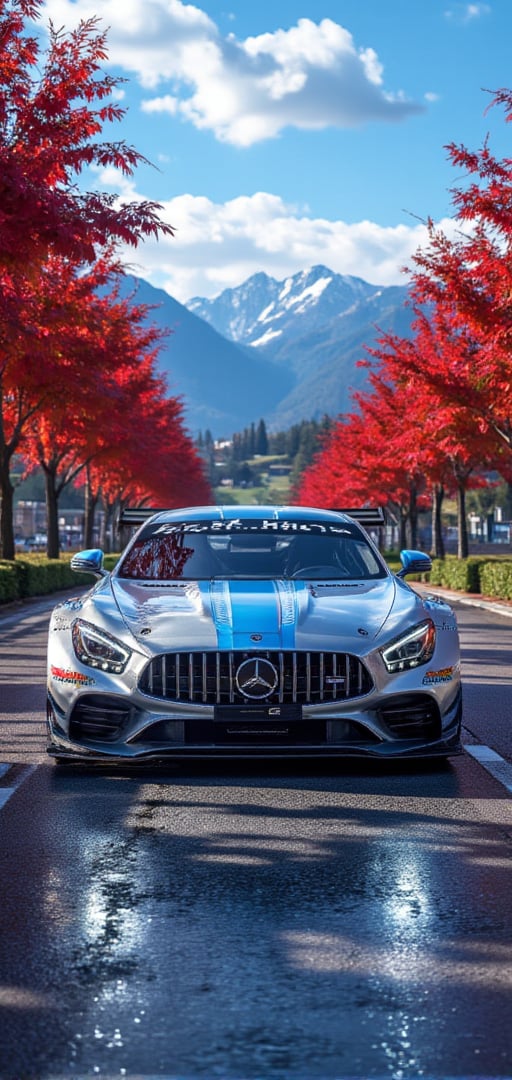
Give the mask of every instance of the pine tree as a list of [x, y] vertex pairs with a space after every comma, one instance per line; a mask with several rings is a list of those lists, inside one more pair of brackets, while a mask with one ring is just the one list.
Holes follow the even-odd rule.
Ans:
[[255, 444], [255, 452], [260, 455], [264, 456], [268, 454], [268, 438], [264, 419], [260, 419], [256, 433]]

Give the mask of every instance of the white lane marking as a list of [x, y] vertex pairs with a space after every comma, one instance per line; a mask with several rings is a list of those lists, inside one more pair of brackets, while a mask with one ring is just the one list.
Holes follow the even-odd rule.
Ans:
[[496, 779], [509, 791], [512, 792], [512, 764], [508, 763], [504, 758], [489, 747], [485, 745], [467, 745], [463, 748], [473, 757]]
[[[10, 798], [27, 778], [34, 772], [37, 766], [33, 765], [24, 767], [17, 776], [12, 786], [6, 787], [0, 787], [0, 810], [4, 807]], [[2, 764], [0, 766], [0, 776], [6, 775], [10, 770], [14, 768], [11, 764]]]

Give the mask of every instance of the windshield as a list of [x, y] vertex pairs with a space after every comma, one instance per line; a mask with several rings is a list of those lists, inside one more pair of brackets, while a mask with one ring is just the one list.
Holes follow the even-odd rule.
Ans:
[[192, 580], [266, 578], [289, 578], [301, 580], [362, 580], [385, 577], [387, 572], [363, 533], [356, 525], [332, 525], [321, 522], [240, 520], [235, 522], [215, 521], [148, 525], [139, 533], [118, 564], [117, 573], [120, 577], [141, 580]]

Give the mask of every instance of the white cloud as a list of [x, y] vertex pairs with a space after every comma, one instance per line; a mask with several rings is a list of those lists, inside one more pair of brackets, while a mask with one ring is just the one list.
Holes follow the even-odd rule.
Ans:
[[[161, 216], [177, 230], [174, 237], [147, 241], [136, 250], [126, 249], [125, 259], [134, 273], [166, 291], [182, 302], [196, 295], [213, 297], [225, 288], [237, 286], [253, 274], [262, 270], [279, 280], [315, 264], [324, 264], [335, 272], [357, 276], [374, 284], [391, 285], [408, 283], [402, 267], [411, 263], [412, 254], [427, 241], [426, 227], [418, 223], [384, 227], [368, 220], [350, 224], [343, 221], [312, 217], [306, 209], [286, 204], [279, 196], [266, 192], [258, 192], [217, 204], [204, 196], [181, 195], [164, 203]], [[108, 182], [127, 199], [142, 199], [132, 183], [110, 171], [100, 177], [102, 186]], [[439, 225], [451, 236], [454, 226], [446, 219]]]
[[174, 116], [178, 111], [178, 107], [179, 107], [177, 98], [168, 94], [161, 97], [151, 99], [142, 103], [142, 111], [149, 113], [167, 113]]
[[468, 23], [486, 16], [491, 13], [491, 8], [489, 4], [480, 2], [465, 3], [456, 4], [455, 8], [449, 9], [444, 13], [446, 17], [462, 23]]
[[[109, 27], [108, 42], [110, 61], [133, 74], [146, 91], [164, 90], [144, 102], [144, 110], [177, 113], [200, 129], [211, 130], [219, 140], [243, 147], [277, 135], [288, 126], [304, 129], [351, 128], [373, 121], [399, 121], [423, 110], [424, 105], [408, 100], [402, 91], [390, 92], [384, 88], [382, 65], [372, 47], [357, 48], [351, 33], [327, 17], [318, 23], [303, 17], [294, 27], [239, 40], [232, 34], [222, 37], [213, 21], [197, 7], [177, 0], [104, 0], [101, 6], [102, 24]], [[46, 0], [44, 12], [56, 25], [75, 26], [78, 19], [95, 16], [98, 6], [95, 0]]]

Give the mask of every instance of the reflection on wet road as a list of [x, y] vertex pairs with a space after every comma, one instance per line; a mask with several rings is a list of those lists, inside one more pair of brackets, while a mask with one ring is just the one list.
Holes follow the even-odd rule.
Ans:
[[510, 1034], [504, 1022], [512, 987], [510, 895], [512, 803], [497, 790], [478, 799], [479, 766], [471, 763], [401, 770], [357, 767], [333, 773], [321, 768], [308, 777], [289, 767], [262, 774], [254, 766], [159, 775], [107, 776], [81, 771], [73, 775], [42, 768], [21, 788], [17, 800], [46, 808], [23, 844], [9, 831], [5, 855], [30, 868], [30, 878], [14, 866], [7, 892], [10, 901], [0, 914], [2, 937], [20, 942], [13, 955], [3, 957], [4, 1061], [20, 1068], [20, 1044], [31, 1054], [21, 1059], [26, 1077], [134, 1076], [257, 1078], [508, 1076], [512, 1072]]

